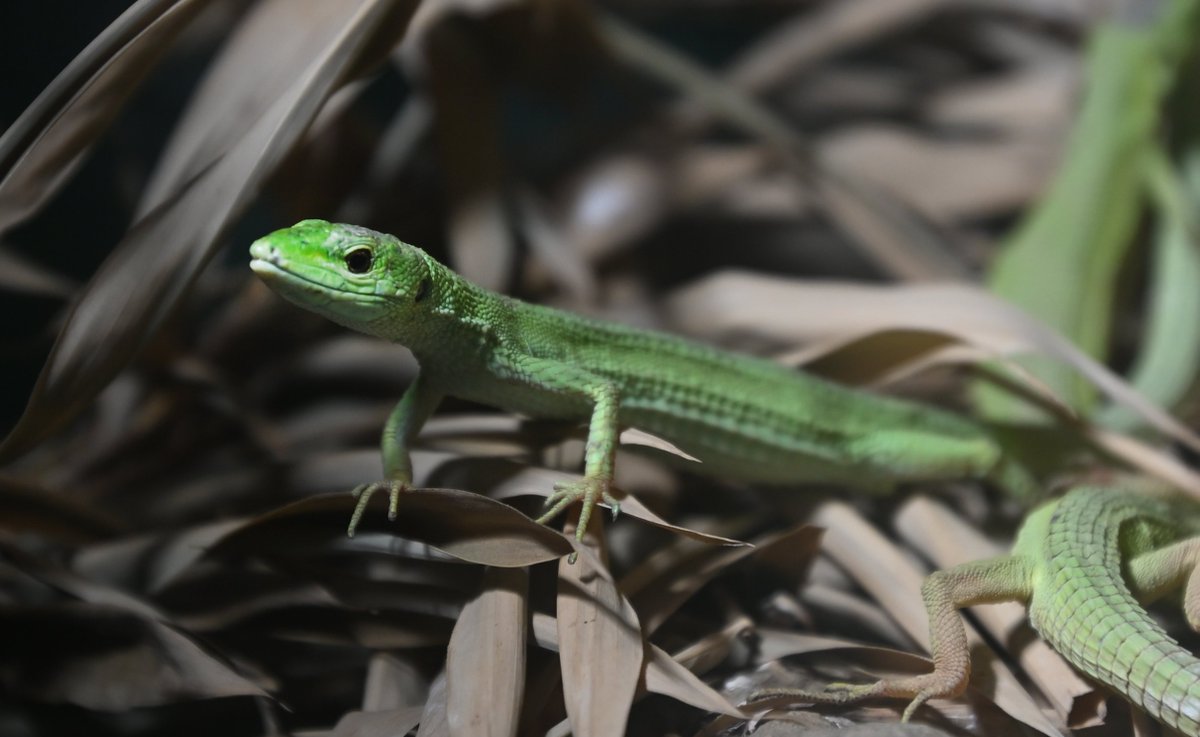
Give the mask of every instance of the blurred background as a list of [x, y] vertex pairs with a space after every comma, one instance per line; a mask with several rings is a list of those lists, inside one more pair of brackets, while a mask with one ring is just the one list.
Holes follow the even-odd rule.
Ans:
[[[354, 335], [283, 303], [248, 273], [246, 248], [255, 237], [308, 217], [355, 223], [400, 236], [482, 285], [526, 299], [784, 359], [840, 381], [941, 403], [1019, 433], [1048, 475], [1096, 462], [1060, 421], [1078, 417], [1140, 445], [1120, 460], [1199, 487], [1186, 464], [1195, 448], [1200, 267], [1194, 213], [1200, 190], [1195, 43], [1200, 3], [1189, 0], [786, 0], [597, 3], [562, 0], [259, 0], [8, 4], [0, 108], [0, 435], [0, 590], [11, 638], [25, 643], [0, 670], [2, 734], [251, 734], [330, 729], [353, 710], [428, 710], [455, 621], [480, 584], [481, 569], [410, 549], [356, 549], [338, 537], [350, 499], [300, 509], [332, 534], [286, 528], [267, 550], [226, 534], [379, 475], [377, 431], [417, 368], [405, 350]], [[694, 602], [664, 604], [658, 643], [675, 653], [720, 630], [729, 636], [693, 670], [719, 688], [773, 659], [745, 645], [748, 628], [786, 624], [917, 652], [912, 636], [863, 612], [880, 604], [817, 560], [817, 588], [799, 586], [816, 546], [788, 541], [800, 558], [733, 585], [717, 564]], [[521, 473], [574, 468], [578, 449], [556, 431], [452, 400], [418, 457], [419, 482], [505, 497], [547, 492], [551, 477]], [[679, 476], [633, 455], [623, 485], [671, 521], [713, 534], [752, 540], [813, 518], [807, 501]], [[512, 668], [547, 698], [521, 700], [521, 734], [545, 733], [564, 717], [556, 660], [539, 651]], [[696, 564], [666, 533], [623, 521], [612, 528], [613, 569], [627, 574], [656, 550], [681, 573]], [[713, 728], [702, 709], [659, 695], [635, 705], [628, 734], [685, 734]], [[965, 525], [1005, 539], [1016, 514], [982, 489], [952, 500]], [[1008, 729], [1025, 720], [1003, 704], [987, 723], [975, 704], [949, 716], [956, 729]], [[532, 572], [530, 608], [553, 612], [553, 571]], [[898, 508], [882, 501], [858, 510], [888, 538]], [[1097, 713], [1068, 722], [1069, 704], [1047, 718], [1059, 728], [1100, 723]], [[976, 302], [976, 286], [1005, 301]]]

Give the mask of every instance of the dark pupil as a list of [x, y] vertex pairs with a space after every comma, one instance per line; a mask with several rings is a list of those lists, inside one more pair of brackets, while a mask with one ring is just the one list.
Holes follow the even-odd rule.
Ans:
[[345, 257], [345, 262], [348, 269], [351, 273], [358, 274], [367, 273], [371, 268], [373, 259], [371, 251], [365, 248], [359, 248], [348, 253]]
[[428, 295], [431, 284], [429, 277], [422, 279], [418, 286], [417, 292], [414, 297], [414, 302], [420, 302]]

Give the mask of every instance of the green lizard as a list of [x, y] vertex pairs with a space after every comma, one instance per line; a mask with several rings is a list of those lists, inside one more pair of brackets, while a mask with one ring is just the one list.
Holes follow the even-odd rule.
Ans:
[[498, 295], [471, 284], [412, 245], [361, 227], [309, 219], [253, 242], [251, 269], [283, 297], [345, 326], [406, 345], [418, 359], [420, 371], [387, 420], [381, 437], [385, 480], [357, 487], [359, 501], [347, 532], [352, 535], [372, 492], [389, 491], [389, 518], [395, 519], [400, 494], [412, 484], [408, 447], [443, 396], [451, 395], [538, 417], [589, 420], [583, 479], [556, 485], [540, 522], [547, 522], [575, 502], [583, 502], [576, 534], [581, 539], [594, 507], [601, 499], [618, 510], [611, 483], [620, 426], [633, 426], [664, 438], [701, 460], [698, 470], [748, 481], [781, 484], [807, 481], [842, 482], [868, 490], [885, 490], [905, 482], [967, 478], [989, 479], [1018, 496], [1032, 496], [1036, 483], [983, 428], [962, 417], [919, 404], [845, 388], [762, 359], [727, 352], [681, 338], [600, 321]]
[[1193, 500], [1157, 488], [1133, 490], [1128, 482], [1119, 485], [1079, 486], [1032, 512], [1025, 520], [1010, 555], [965, 564], [931, 574], [921, 588], [929, 618], [934, 671], [930, 674], [863, 685], [831, 684], [825, 692], [812, 692], [790, 689], [769, 689], [757, 692], [752, 699], [787, 697], [800, 702], [843, 703], [874, 696], [912, 699], [903, 716], [906, 721], [927, 699], [959, 695], [967, 686], [970, 664], [968, 642], [959, 607], [1013, 600], [1027, 603], [1031, 625], [1077, 669], [1123, 694], [1155, 718], [1191, 737], [1200, 737], [1200, 661], [1177, 644], [1140, 606], [1184, 585], [1184, 609], [1192, 629], [1200, 629], [1200, 507]]

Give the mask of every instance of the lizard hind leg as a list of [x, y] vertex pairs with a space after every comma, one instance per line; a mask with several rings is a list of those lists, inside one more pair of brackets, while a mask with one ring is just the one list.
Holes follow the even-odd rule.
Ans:
[[1200, 631], [1200, 537], [1192, 537], [1136, 556], [1129, 561], [1126, 572], [1128, 583], [1136, 598], [1143, 604], [1149, 603], [1182, 586], [1183, 590], [1183, 608], [1190, 627], [1196, 631]]
[[[918, 708], [931, 698], [956, 696], [962, 689], [956, 686], [946, 689], [944, 673], [933, 673], [898, 679], [884, 679], [868, 684], [856, 684], [836, 682], [827, 684], [824, 689], [819, 691], [785, 688], [771, 688], [758, 690], [751, 695], [750, 702], [784, 698], [791, 702], [840, 705], [853, 703], [875, 697], [909, 699], [909, 703], [903, 712], [902, 721], [909, 721]], [[965, 687], [967, 674], [963, 674], [961, 686]]]
[[845, 704], [871, 697], [905, 698], [911, 700], [901, 718], [907, 722], [920, 706], [930, 699], [957, 696], [966, 688], [970, 672], [970, 651], [965, 625], [958, 609], [971, 605], [1013, 600], [1027, 600], [1029, 596], [1031, 567], [1025, 558], [1018, 556], [1005, 556], [992, 559], [968, 563], [934, 573], [927, 577], [922, 587], [922, 594], [929, 621], [930, 643], [934, 665], [934, 672], [910, 677], [880, 680], [872, 684], [857, 685], [837, 683], [831, 684], [823, 691], [815, 692], [791, 689], [768, 689], [753, 693], [751, 700], [786, 697], [798, 702]]

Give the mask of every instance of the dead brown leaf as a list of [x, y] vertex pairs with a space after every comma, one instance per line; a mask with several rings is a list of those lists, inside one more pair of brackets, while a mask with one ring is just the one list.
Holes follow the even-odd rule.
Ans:
[[96, 139], [107, 129], [130, 96], [134, 93], [162, 55], [170, 49], [172, 41], [206, 5], [195, 0], [143, 0], [132, 5], [67, 66], [0, 139], [0, 231], [5, 231], [34, 213], [69, 180]]
[[767, 554], [774, 548], [781, 547], [794, 551], [798, 548], [807, 552], [796, 556], [791, 565], [798, 569], [803, 569], [809, 556], [815, 554], [821, 537], [821, 530], [808, 525], [797, 525], [786, 531], [770, 533], [755, 540], [750, 546], [730, 549], [695, 545], [682, 545], [673, 550], [675, 555], [669, 566], [640, 567], [633, 570], [620, 581], [621, 587], [639, 613], [643, 628], [647, 635], [652, 634], [693, 595], [716, 576], [726, 572], [740, 561], [752, 555]]
[[573, 547], [560, 534], [531, 520], [507, 505], [470, 492], [448, 489], [421, 489], [408, 492], [402, 497], [398, 518], [392, 522], [387, 521], [385, 495], [377, 495], [367, 509], [355, 538], [345, 538], [345, 525], [356, 502], [349, 494], [319, 496], [294, 503], [250, 521], [216, 542], [209, 551], [210, 555], [258, 554], [328, 546], [350, 550], [394, 551], [397, 536], [418, 541], [463, 561], [501, 567], [518, 567], [557, 559], [571, 552]]
[[365, 47], [380, 33], [403, 34], [406, 17], [396, 17], [396, 9], [413, 6], [400, 0], [360, 0], [356, 3], [308, 2], [307, 43], [288, 46], [293, 56], [279, 55], [268, 68], [248, 61], [259, 57], [263, 47], [276, 47], [277, 28], [266, 20], [276, 16], [295, 17], [297, 8], [291, 0], [260, 2], [252, 12], [265, 22], [246, 24], [225, 51], [226, 64], [241, 59], [236, 85], [209, 93], [224, 95], [224, 102], [196, 112], [223, 133], [214, 150], [197, 144], [209, 129], [198, 122], [179, 145], [183, 152], [177, 157], [169, 153], [164, 160], [180, 162], [178, 175], [165, 174], [160, 190], [150, 190], [149, 207], [89, 283], [74, 306], [31, 395], [25, 413], [0, 446], [0, 458], [11, 459], [27, 451], [76, 415], [123, 368], [167, 317], [211, 257], [228, 222], [241, 209], [312, 120], [324, 100], [344, 78]]
[[521, 569], [491, 568], [486, 572], [482, 590], [464, 609], [457, 622], [449, 644], [446, 669], [447, 718], [450, 734], [459, 736], [484, 735], [491, 736], [516, 735], [525, 682], [526, 634], [529, 626], [527, 607], [527, 572]]
[[[611, 579], [600, 574], [594, 563], [582, 556], [573, 564], [564, 558], [560, 561], [557, 604], [557, 625], [566, 709], [573, 733], [582, 737], [623, 736], [644, 659], [643, 636], [636, 612]], [[603, 524], [594, 519], [587, 530], [591, 539], [603, 534]]]

